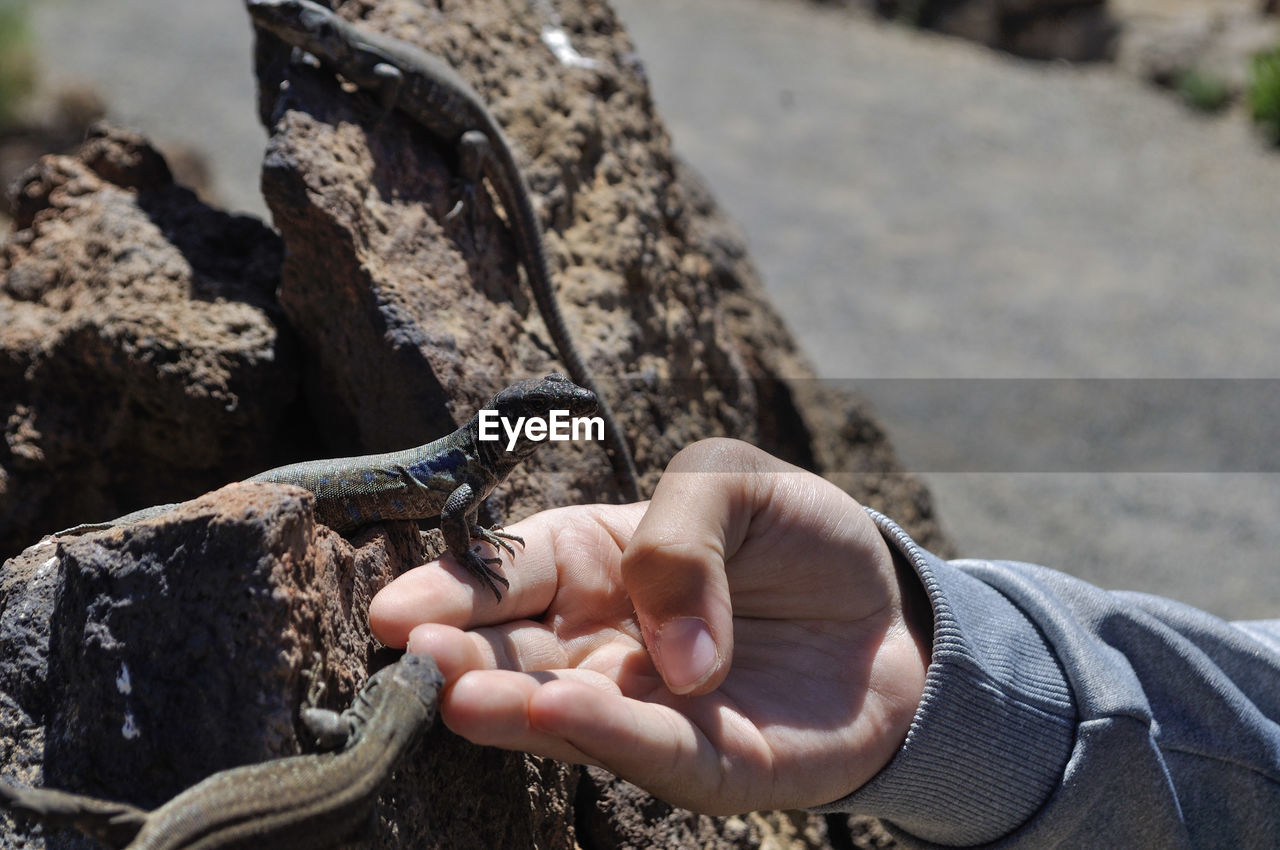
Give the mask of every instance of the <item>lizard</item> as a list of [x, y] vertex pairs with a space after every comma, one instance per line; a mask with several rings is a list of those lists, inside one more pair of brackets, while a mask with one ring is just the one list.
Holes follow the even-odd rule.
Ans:
[[502, 205], [537, 306], [568, 373], [575, 382], [596, 394], [606, 433], [605, 448], [618, 481], [628, 502], [641, 500], [636, 466], [613, 412], [573, 340], [556, 299], [540, 219], [533, 206], [532, 195], [505, 134], [479, 94], [445, 60], [403, 41], [361, 28], [311, 0], [245, 0], [253, 23], [291, 46], [310, 55], [360, 89], [369, 90], [376, 96], [385, 114], [396, 108], [431, 134], [457, 147], [461, 171], [473, 187], [486, 177]]
[[[494, 569], [501, 559], [482, 557], [470, 548], [471, 539], [485, 541], [515, 555], [509, 540], [524, 545], [520, 537], [479, 525], [476, 515], [483, 500], [524, 459], [534, 453], [543, 442], [521, 428], [512, 445], [505, 439], [482, 439], [481, 428], [485, 414], [509, 424], [533, 418], [547, 419], [554, 411], [566, 411], [573, 417], [587, 416], [597, 410], [597, 395], [558, 374], [520, 381], [498, 392], [461, 427], [441, 438], [418, 447], [381, 454], [293, 463], [254, 475], [248, 481], [297, 485], [314, 493], [316, 520], [342, 534], [371, 523], [392, 520], [418, 520], [437, 516], [448, 552], [501, 601], [499, 586], [509, 587], [509, 582]], [[145, 508], [106, 522], [81, 524], [55, 533], [56, 537], [109, 529], [157, 517], [178, 505], [168, 504]]]
[[430, 655], [408, 654], [369, 677], [349, 708], [340, 714], [312, 707], [301, 712], [302, 724], [337, 750], [283, 758], [216, 772], [153, 810], [52, 789], [25, 788], [0, 780], [0, 805], [54, 825], [72, 825], [110, 847], [132, 850], [222, 850], [253, 847], [298, 848], [333, 847], [373, 826], [373, 809], [381, 788], [433, 719], [444, 679]]

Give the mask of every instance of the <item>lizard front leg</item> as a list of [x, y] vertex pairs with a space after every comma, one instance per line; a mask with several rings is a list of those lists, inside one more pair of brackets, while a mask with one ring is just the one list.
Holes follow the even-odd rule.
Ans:
[[299, 719], [320, 751], [337, 751], [345, 748], [354, 735], [355, 729], [345, 712], [341, 713], [319, 707], [319, 701], [325, 689], [325, 685], [321, 676], [323, 669], [323, 660], [320, 652], [313, 652], [312, 667], [302, 671], [301, 676], [309, 682], [305, 705], [299, 711]]
[[499, 582], [504, 588], [509, 588], [509, 582], [493, 568], [501, 563], [500, 558], [483, 558], [472, 551], [470, 544], [473, 538], [502, 545], [510, 551], [510, 546], [499, 538], [520, 539], [501, 532], [492, 532], [474, 523], [473, 518], [480, 501], [470, 484], [463, 483], [452, 492], [440, 514], [440, 527], [448, 550], [469, 572], [484, 583], [495, 596], [496, 601], [501, 601], [502, 595], [498, 587]]

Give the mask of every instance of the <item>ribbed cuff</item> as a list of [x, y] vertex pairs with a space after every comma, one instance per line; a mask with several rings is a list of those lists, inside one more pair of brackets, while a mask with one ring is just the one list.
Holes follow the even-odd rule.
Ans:
[[933, 650], [923, 695], [902, 749], [884, 769], [853, 794], [814, 810], [822, 812], [838, 811], [877, 816], [915, 839], [947, 845], [967, 845], [995, 841], [1029, 820], [1059, 784], [1074, 741], [1075, 711], [1064, 673], [1040, 630], [1005, 595], [918, 547], [900, 527], [878, 512], [867, 510], [881, 532], [915, 570], [926, 590], [934, 612]]

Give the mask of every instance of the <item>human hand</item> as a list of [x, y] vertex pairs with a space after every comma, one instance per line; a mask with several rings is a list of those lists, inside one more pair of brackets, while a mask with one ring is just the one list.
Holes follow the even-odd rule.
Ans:
[[370, 606], [371, 625], [382, 642], [433, 655], [450, 684], [440, 706], [446, 725], [473, 742], [604, 767], [671, 803], [710, 814], [813, 806], [839, 799], [871, 778], [899, 749], [921, 697], [930, 644], [930, 610], [916, 576], [895, 558], [861, 506], [833, 485], [738, 441], [710, 440], [689, 446], [673, 458], [648, 504], [580, 506], [544, 511], [509, 528], [527, 542], [514, 564], [504, 555], [511, 592], [499, 605], [449, 558], [409, 571], [382, 590]]

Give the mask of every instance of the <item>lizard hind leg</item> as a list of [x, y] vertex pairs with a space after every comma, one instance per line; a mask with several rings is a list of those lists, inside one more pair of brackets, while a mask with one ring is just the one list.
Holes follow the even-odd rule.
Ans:
[[493, 568], [501, 564], [500, 558], [484, 558], [472, 550], [471, 541], [475, 539], [500, 545], [504, 543], [498, 534], [484, 530], [483, 535], [475, 519], [480, 500], [470, 483], [462, 483], [452, 492], [440, 514], [440, 526], [448, 551], [467, 571], [486, 585], [498, 602], [503, 598], [498, 586], [509, 587], [509, 582]]
[[300, 709], [299, 718], [302, 724], [312, 736], [315, 743], [320, 751], [338, 751], [345, 748], [354, 735], [354, 728], [348, 717], [343, 714], [329, 710], [310, 706]]
[[381, 128], [385, 126], [392, 112], [398, 104], [402, 94], [404, 79], [402, 72], [397, 68], [390, 64], [379, 62], [373, 68], [371, 74], [371, 85], [377, 100], [380, 110], [375, 120], [374, 128]]
[[468, 130], [460, 136], [457, 143], [457, 150], [461, 187], [459, 199], [446, 216], [446, 220], [451, 220], [457, 217], [466, 208], [472, 219], [470, 223], [471, 231], [475, 230], [474, 212], [476, 200], [486, 167], [493, 157], [492, 145], [487, 135], [480, 130]]
[[[501, 564], [501, 558], [483, 558], [471, 550], [467, 550], [468, 560], [463, 564], [473, 575], [484, 581], [499, 602], [501, 598], [501, 593], [494, 582], [501, 583], [503, 587], [509, 588], [509, 582], [493, 568]], [[513, 541], [523, 547], [524, 543], [523, 538], [500, 530], [487, 528], [473, 522], [470, 526], [470, 535], [473, 540], [479, 540], [506, 551], [510, 556], [515, 557], [515, 550], [509, 541]]]
[[460, 135], [457, 145], [460, 173], [465, 180], [478, 184], [484, 176], [486, 166], [492, 161], [494, 156], [492, 144], [488, 136], [481, 130], [468, 130]]

